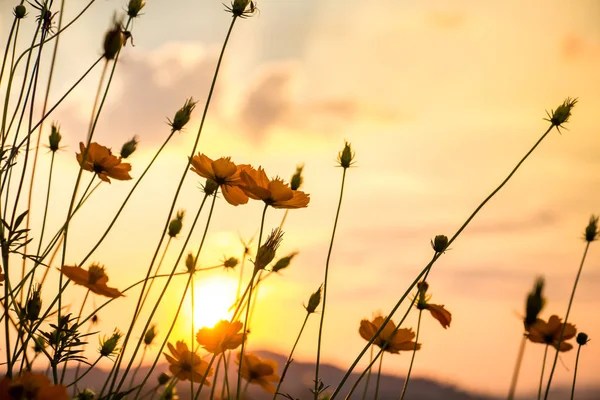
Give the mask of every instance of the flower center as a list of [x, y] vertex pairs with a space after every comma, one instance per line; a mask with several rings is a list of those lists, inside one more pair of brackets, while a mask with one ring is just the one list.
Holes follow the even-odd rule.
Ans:
[[93, 265], [89, 267], [88, 276], [88, 282], [93, 285], [94, 284], [99, 280], [107, 275], [104, 273], [104, 268], [97, 265]]
[[103, 172], [104, 172], [104, 168], [100, 163], [96, 162], [94, 162], [93, 165], [93, 169], [95, 173], [100, 174]]

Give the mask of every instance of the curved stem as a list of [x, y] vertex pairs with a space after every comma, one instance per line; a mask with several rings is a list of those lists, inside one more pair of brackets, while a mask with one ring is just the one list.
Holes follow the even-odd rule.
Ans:
[[[367, 378], [363, 392], [362, 400], [365, 400], [367, 394], [371, 376], [371, 370], [369, 367], [368, 371]], [[374, 350], [373, 346], [371, 346], [370, 353], [370, 358], [369, 363], [372, 363], [373, 361], [373, 350]]]
[[382, 367], [383, 353], [379, 360], [378, 375], [377, 373], [376, 386], [374, 400], [376, 400], [378, 399], [380, 383], [381, 371]]
[[417, 350], [421, 323], [422, 311], [420, 308], [419, 311], [418, 321], [415, 340], [415, 345], [412, 354], [409, 368], [403, 387], [401, 395], [401, 400], [403, 400], [407, 389], [411, 374]]
[[293, 360], [293, 354], [296, 348], [305, 327], [309, 317], [311, 313], [307, 313], [307, 314], [302, 325], [291, 351], [289, 355], [285, 365], [280, 379], [274, 394], [273, 400], [275, 400], [278, 394], [279, 394], [279, 390], [285, 378], [287, 371]]
[[544, 399], [547, 400], [549, 393], [555, 369], [559, 354], [559, 350], [564, 338], [564, 333], [567, 325], [568, 319], [574, 298], [576, 290], [578, 283], [587, 254], [591, 242], [587, 241], [583, 255], [580, 264], [572, 290], [568, 306], [557, 345], [555, 355], [550, 373], [547, 384]]

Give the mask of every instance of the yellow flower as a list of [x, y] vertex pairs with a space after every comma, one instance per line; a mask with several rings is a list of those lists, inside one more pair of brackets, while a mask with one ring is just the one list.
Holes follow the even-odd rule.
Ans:
[[202, 346], [210, 353], [219, 354], [225, 351], [234, 349], [240, 346], [244, 339], [244, 333], [239, 333], [243, 326], [243, 324], [238, 321], [231, 323], [225, 320], [221, 320], [212, 328], [203, 327], [197, 332], [196, 337], [197, 342]]
[[191, 170], [201, 176], [214, 182], [220, 187], [224, 197], [227, 202], [235, 206], [242, 204], [248, 203], [248, 197], [239, 186], [243, 183], [240, 178], [240, 170], [242, 166], [238, 167], [231, 161], [229, 157], [223, 157], [214, 161], [205, 155], [200, 153], [191, 159], [192, 166]]
[[[175, 346], [168, 342], [168, 347], [171, 354], [163, 353], [169, 363], [169, 371], [180, 381], [192, 380], [194, 382], [200, 382], [204, 376], [208, 377], [212, 376], [214, 372], [212, 368], [207, 372], [209, 364], [196, 354], [191, 352], [183, 341], [177, 341]], [[211, 386], [211, 382], [204, 378], [204, 385]]]
[[83, 162], [83, 155], [86, 149], [84, 143], [80, 141], [80, 153], [76, 153], [77, 160], [84, 170], [95, 172], [101, 180], [109, 183], [111, 182], [109, 178], [120, 180], [129, 180], [133, 178], [128, 174], [131, 169], [131, 165], [128, 163], [122, 163], [121, 158], [113, 155], [110, 149], [95, 142], [92, 142], [89, 146], [85, 161]]
[[577, 331], [575, 326], [567, 322], [564, 332], [562, 341], [559, 348], [558, 343], [563, 326], [564, 325], [559, 317], [555, 315], [552, 315], [547, 322], [539, 319], [529, 328], [528, 339], [535, 343], [541, 343], [551, 345], [560, 351], [563, 352], [573, 349], [573, 345], [569, 343], [565, 341], [571, 339], [576, 335]]
[[78, 285], [81, 285], [86, 287], [93, 292], [97, 294], [112, 298], [117, 298], [124, 295], [117, 289], [109, 287], [105, 284], [108, 282], [108, 277], [105, 272], [104, 267], [102, 267], [97, 264], [93, 264], [86, 270], [77, 266], [64, 266], [60, 269], [61, 273]]
[[267, 176], [263, 168], [257, 170], [249, 166], [241, 169], [240, 176], [243, 182], [242, 188], [248, 197], [257, 200], [262, 200], [267, 204], [275, 208], [300, 208], [307, 207], [310, 200], [307, 194], [298, 190], [293, 190], [279, 178], [270, 180]]
[[[274, 394], [276, 389], [272, 382], [278, 382], [281, 378], [276, 374], [277, 364], [274, 360], [263, 360], [252, 354], [244, 354], [243, 360], [241, 363], [241, 376], [250, 383], [260, 385], [267, 393]], [[237, 355], [237, 363], [240, 364], [240, 352]]]
[[0, 381], [0, 399], [7, 400], [13, 399], [14, 394], [18, 392], [19, 399], [40, 400], [68, 400], [67, 388], [63, 385], [52, 385], [50, 381], [45, 375], [38, 373], [25, 372], [12, 380], [5, 377]]
[[440, 305], [428, 303], [432, 296], [425, 294], [430, 286], [424, 281], [417, 283], [418, 293], [418, 299], [415, 305], [417, 309], [422, 310], [427, 310], [431, 313], [432, 317], [439, 321], [443, 328], [449, 327], [452, 319], [451, 313], [444, 308], [444, 305]]
[[[397, 355], [401, 351], [412, 351], [421, 349], [421, 344], [412, 341], [416, 336], [412, 329], [403, 328], [399, 329], [394, 333], [396, 327], [393, 321], [390, 320], [379, 334], [373, 343], [379, 347], [383, 348], [385, 342], [388, 341], [387, 345], [384, 350]], [[359, 331], [360, 336], [368, 341], [373, 338], [375, 334], [383, 324], [385, 317], [381, 316], [377, 316], [371, 321], [365, 319], [361, 320]]]

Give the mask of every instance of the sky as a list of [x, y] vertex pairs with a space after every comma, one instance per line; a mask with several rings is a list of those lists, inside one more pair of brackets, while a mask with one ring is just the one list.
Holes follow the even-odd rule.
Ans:
[[[569, 96], [579, 99], [567, 128], [550, 134], [500, 193], [491, 200], [433, 268], [429, 280], [434, 303], [445, 304], [454, 317], [447, 331], [425, 314], [413, 373], [484, 393], [506, 394], [519, 345], [525, 297], [537, 275], [545, 276], [547, 304], [541, 316], [564, 315], [585, 244], [581, 236], [591, 214], [600, 214], [600, 127], [597, 120], [600, 98], [600, 3], [593, 0], [516, 2], [351, 0], [259, 0], [257, 15], [235, 23], [198, 149], [212, 158], [231, 156], [233, 162], [263, 166], [269, 175], [289, 179], [298, 163], [305, 164], [303, 189], [312, 199], [307, 209], [291, 210], [284, 224], [285, 235], [278, 256], [298, 251], [290, 267], [262, 284], [249, 340], [249, 350], [268, 349], [287, 354], [306, 314], [302, 306], [322, 281], [343, 171], [336, 167], [335, 158], [347, 139], [356, 152], [356, 165], [349, 170], [331, 259], [322, 360], [346, 369], [366, 343], [358, 334], [359, 321], [381, 311], [385, 315], [433, 255], [429, 240], [439, 234], [452, 235], [481, 201], [498, 185], [549, 126], [542, 118]], [[131, 159], [133, 180], [137, 179], [170, 131], [166, 123], [191, 95], [199, 102], [191, 121], [183, 133], [177, 133], [140, 185], [114, 229], [91, 259], [105, 265], [112, 284], [121, 289], [142, 278], [149, 264], [193, 143], [216, 62], [231, 19], [219, 1], [148, 1], [142, 16], [132, 24], [133, 45], [124, 48], [94, 139], [115, 150], [136, 134], [141, 144]], [[49, 225], [56, 229], [65, 215], [77, 170], [74, 154], [85, 135], [101, 70], [97, 68], [50, 117], [61, 125], [65, 149], [56, 156]], [[124, 4], [113, 0], [97, 0], [61, 41], [50, 99], [53, 103], [101, 54], [102, 37], [115, 11], [122, 12]], [[593, 339], [581, 352], [577, 383], [583, 387], [596, 383], [600, 359], [600, 292], [600, 250], [594, 242], [587, 256], [569, 320]], [[241, 256], [240, 236], [256, 245], [262, 207], [258, 202], [235, 208], [218, 198], [200, 261], [201, 266], [217, 266], [224, 256]], [[73, 221], [66, 262], [75, 265], [98, 239], [135, 181], [103, 183]], [[238, 271], [200, 272], [195, 281], [198, 309], [207, 303], [220, 310], [235, 294]], [[123, 310], [133, 308], [138, 294], [132, 292], [100, 312], [100, 330], [125, 329], [129, 321]], [[544, 346], [531, 344], [526, 349], [518, 390], [536, 390]], [[189, 173], [176, 207], [186, 210], [185, 233], [202, 198], [198, 188], [203, 180]], [[155, 321], [165, 334], [186, 282], [177, 277], [161, 303]], [[310, 318], [295, 357], [301, 361], [314, 360], [319, 314]], [[556, 384], [570, 384], [576, 351], [562, 354], [555, 378]], [[172, 338], [189, 340], [192, 316], [188, 297]], [[409, 354], [385, 357], [384, 372], [402, 375], [408, 370]], [[32, 226], [40, 226], [46, 183], [42, 178], [35, 188]], [[0, 3], [0, 31], [5, 38], [10, 27], [15, 0]], [[172, 241], [163, 266], [172, 269], [184, 237]], [[204, 210], [187, 250], [197, 249], [208, 212]], [[268, 209], [265, 226], [269, 230], [280, 224], [284, 211]], [[84, 289], [70, 286], [66, 295], [77, 309]], [[82, 6], [77, 2], [66, 2], [65, 21], [73, 17]], [[41, 151], [40, 176], [47, 176], [50, 155]], [[416, 328], [417, 312], [410, 313], [405, 326]], [[31, 33], [35, 12], [24, 21]], [[49, 282], [54, 286], [58, 275], [53, 270]], [[210, 320], [197, 314], [195, 324]], [[94, 296], [88, 306], [104, 302]]]

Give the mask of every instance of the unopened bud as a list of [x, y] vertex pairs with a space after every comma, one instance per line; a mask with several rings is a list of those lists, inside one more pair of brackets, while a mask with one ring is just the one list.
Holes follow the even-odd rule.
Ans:
[[129, 17], [134, 18], [138, 16], [141, 10], [146, 4], [144, 1], [140, 0], [130, 0], [128, 4], [128, 8], [127, 13]]
[[589, 341], [588, 335], [585, 333], [581, 332], [577, 334], [576, 341], [580, 346], [583, 345], [587, 344]]
[[576, 104], [578, 100], [576, 97], [575, 99], [567, 98], [560, 106], [553, 110], [549, 120], [553, 126], [559, 127], [568, 121], [571, 115], [571, 111], [575, 104]]
[[448, 245], [448, 240], [447, 236], [443, 235], [437, 235], [431, 242], [432, 247], [436, 253], [443, 253], [446, 249]]
[[144, 338], [144, 343], [147, 347], [148, 346], [152, 344], [157, 334], [156, 325], [151, 325], [145, 333]]
[[274, 272], [278, 272], [283, 269], [287, 268], [290, 264], [291, 260], [298, 254], [298, 252], [294, 252], [292, 253], [279, 259], [272, 268], [273, 273]]
[[121, 26], [118, 22], [114, 21], [113, 26], [105, 35], [103, 47], [104, 51], [103, 55], [106, 60], [113, 60], [119, 52], [121, 48], [124, 44], [126, 39], [122, 31]]
[[126, 159], [127, 158], [136, 151], [139, 141], [137, 136], [134, 136], [134, 137], [125, 143], [122, 146], [120, 154], [122, 159]]
[[352, 149], [350, 143], [346, 142], [345, 141], [345, 145], [343, 149], [338, 155], [338, 162], [341, 167], [345, 169], [350, 167], [354, 162], [355, 153]]
[[74, 400], [94, 400], [96, 397], [96, 393], [94, 392], [90, 389], [86, 388], [75, 396]]
[[109, 357], [114, 353], [118, 351], [117, 346], [119, 341], [123, 335], [120, 331], [116, 330], [107, 340], [105, 337], [104, 342], [101, 342], [101, 346], [99, 350], [101, 356], [105, 357]]
[[296, 171], [292, 177], [290, 181], [290, 186], [292, 190], [298, 190], [302, 184], [303, 183], [303, 179], [302, 172], [304, 167], [305, 166], [301, 164], [296, 167]]
[[24, 18], [27, 14], [26, 8], [24, 5], [20, 4], [15, 7], [13, 11], [14, 16], [18, 19], [20, 19]]
[[227, 259], [223, 262], [223, 267], [228, 268], [234, 268], [236, 267], [238, 263], [238, 259], [234, 257], [231, 257]]
[[182, 228], [182, 222], [185, 214], [185, 210], [179, 210], [176, 215], [174, 219], [170, 221], [168, 228], [168, 235], [171, 237], [176, 237], [180, 232]]
[[212, 195], [215, 193], [219, 186], [216, 182], [210, 179], [207, 179], [205, 184], [203, 188], [203, 192], [204, 191], [206, 195]]
[[318, 290], [312, 294], [311, 295], [309, 299], [308, 304], [305, 308], [308, 313], [314, 313], [317, 308], [320, 304], [321, 301], [322, 285], [318, 288]]
[[178, 131], [182, 130], [184, 126], [188, 123], [191, 117], [191, 114], [195, 107], [196, 103], [192, 98], [188, 98], [185, 103], [184, 106], [177, 111], [173, 119], [173, 121], [169, 120], [168, 124], [170, 125], [173, 131]]
[[195, 271], [196, 261], [193, 254], [190, 252], [189, 252], [186, 258], [185, 263], [186, 268], [189, 274], [190, 273], [194, 273]]
[[26, 319], [32, 322], [37, 320], [42, 307], [41, 292], [41, 286], [36, 286], [31, 293], [31, 297], [27, 300], [26, 307]]
[[280, 229], [274, 229], [269, 236], [264, 244], [259, 247], [254, 263], [255, 265], [255, 271], [258, 270], [263, 269], [275, 258], [276, 252], [281, 242], [283, 233]]
[[53, 123], [51, 127], [51, 132], [49, 136], [49, 147], [52, 152], [56, 152], [59, 149], [62, 136], [60, 133], [60, 129], [57, 123]]
[[39, 335], [33, 338], [34, 343], [33, 348], [33, 349], [35, 353], [42, 353], [46, 346], [46, 343], [43, 336]]
[[592, 215], [590, 218], [588, 226], [586, 227], [584, 235], [587, 242], [591, 242], [597, 240], [598, 237], [600, 233], [599, 232], [598, 227], [599, 217], [597, 216]]
[[541, 277], [537, 278], [532, 291], [528, 294], [526, 302], [526, 313], [524, 321], [525, 330], [529, 331], [529, 329], [537, 320], [538, 316], [545, 304], [545, 300], [542, 294], [543, 289], [544, 285], [544, 279]]
[[158, 377], [158, 382], [160, 386], [167, 384], [170, 381], [171, 377], [165, 373], [163, 371]]

